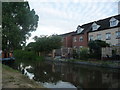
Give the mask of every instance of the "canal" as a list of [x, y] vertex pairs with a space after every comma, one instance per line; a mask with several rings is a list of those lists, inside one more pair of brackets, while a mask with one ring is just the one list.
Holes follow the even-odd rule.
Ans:
[[44, 61], [46, 62], [34, 63], [27, 63], [27, 64], [23, 62], [18, 63], [14, 65], [14, 68], [20, 70], [22, 74], [26, 75], [29, 79], [33, 79], [34, 80], [38, 83], [42, 84], [44, 87], [51, 88], [82, 88], [84, 90], [83, 88], [120, 88], [120, 70], [116, 69], [100, 68], [92, 66], [80, 65], [72, 64], [68, 63], [54, 62], [48, 61]]

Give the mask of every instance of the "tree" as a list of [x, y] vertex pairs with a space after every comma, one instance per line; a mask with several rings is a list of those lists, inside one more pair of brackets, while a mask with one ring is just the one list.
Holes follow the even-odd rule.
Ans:
[[25, 45], [26, 43], [26, 39], [27, 39], [31, 36], [31, 32], [36, 30], [37, 26], [38, 26], [38, 22], [39, 18], [36, 14], [33, 8], [31, 11], [28, 3], [29, 2], [3, 2], [2, 5], [2, 12], [3, 10], [2, 15], [2, 37], [3, 41], [2, 43], [3, 49], [11, 49], [9, 48], [15, 49], [21, 47], [21, 45]]
[[31, 42], [26, 46], [26, 50], [30, 51], [34, 51], [34, 48], [33, 48], [35, 44], [35, 42]]
[[49, 36], [43, 36], [37, 37], [37, 40], [35, 37], [35, 45], [34, 43], [33, 47], [36, 52], [40, 52], [44, 54], [51, 52], [53, 49], [57, 49], [61, 47], [62, 43], [61, 42], [61, 37], [60, 37], [57, 35], [53, 35]]
[[100, 40], [93, 40], [95, 41], [90, 41], [88, 44], [88, 45], [90, 49], [90, 56], [93, 58], [100, 59], [101, 57], [101, 48], [104, 47], [108, 47], [110, 45], [104, 41]]

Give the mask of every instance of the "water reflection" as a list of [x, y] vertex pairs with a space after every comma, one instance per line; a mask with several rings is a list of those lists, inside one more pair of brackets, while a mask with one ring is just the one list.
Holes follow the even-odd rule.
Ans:
[[[48, 88], [62, 88], [60, 87], [64, 88], [77, 88], [75, 86], [68, 82], [59, 81], [55, 84], [53, 83], [49, 83], [47, 82], [43, 83], [44, 86]], [[77, 89], [73, 89], [75, 90]]]
[[19, 69], [20, 67], [21, 71], [24, 70], [24, 74], [28, 76], [31, 79], [33, 79], [38, 82], [42, 83], [45, 87], [52, 88], [76, 88], [74, 87], [81, 88], [117, 88], [119, 87], [120, 89], [120, 74], [119, 70], [108, 69], [92, 67], [85, 66], [79, 65], [60, 63], [44, 62], [42, 63], [37, 63], [33, 65], [29, 65], [25, 66], [26, 65], [22, 63], [19, 65]]
[[21, 63], [19, 68], [17, 69], [20, 69], [22, 73], [23, 74], [27, 76], [28, 76], [29, 79], [33, 79], [34, 78], [34, 74], [29, 72], [28, 70], [33, 68], [29, 65], [30, 66], [25, 66], [25, 68], [23, 63]]

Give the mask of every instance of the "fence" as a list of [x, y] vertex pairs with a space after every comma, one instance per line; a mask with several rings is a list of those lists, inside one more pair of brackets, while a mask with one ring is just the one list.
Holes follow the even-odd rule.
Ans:
[[120, 60], [120, 46], [114, 46], [110, 47], [102, 48], [102, 56], [101, 56], [104, 61], [104, 59], [115, 60]]

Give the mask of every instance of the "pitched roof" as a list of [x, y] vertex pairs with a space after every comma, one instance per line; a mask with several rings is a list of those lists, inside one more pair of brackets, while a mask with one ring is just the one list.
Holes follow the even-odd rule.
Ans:
[[[114, 16], [104, 19], [97, 21], [96, 20], [96, 24], [100, 25], [101, 26], [97, 29], [99, 30], [96, 30], [96, 31], [108, 29], [119, 27], [120, 27], [120, 23], [118, 23], [118, 25], [114, 27], [110, 27], [110, 19], [114, 17], [116, 19], [120, 21], [120, 14], [115, 16]], [[91, 27], [90, 32], [92, 31], [93, 33], [92, 29]]]
[[64, 34], [60, 34], [59, 36], [65, 36], [71, 34], [71, 35], [75, 34], [74, 30], [73, 32], [69, 32]]
[[[84, 34], [86, 32], [93, 32], [103, 30], [109, 29], [113, 28], [120, 27], [120, 14], [118, 15], [112, 16], [107, 18], [96, 21], [91, 22], [86, 24], [84, 24], [81, 26], [80, 27], [85, 29], [80, 33], [78, 34], [76, 30], [76, 33], [74, 35]], [[118, 25], [114, 27], [110, 27], [110, 22], [109, 22], [112, 17], [113, 19], [113, 17], [118, 20], [119, 20], [119, 21]], [[92, 30], [92, 25], [94, 22], [98, 25], [100, 25], [100, 26], [97, 30], [93, 31]]]
[[89, 24], [85, 24], [81, 26], [80, 27], [84, 29], [81, 33], [77, 33], [77, 29], [76, 31], [75, 35], [74, 33], [73, 36], [76, 35], [84, 34], [85, 32], [90, 30], [92, 23], [87, 23]]

